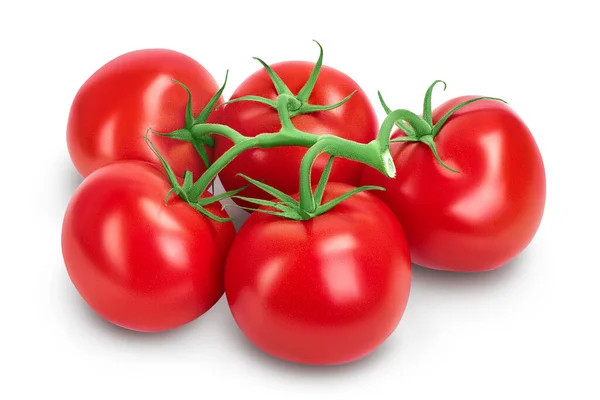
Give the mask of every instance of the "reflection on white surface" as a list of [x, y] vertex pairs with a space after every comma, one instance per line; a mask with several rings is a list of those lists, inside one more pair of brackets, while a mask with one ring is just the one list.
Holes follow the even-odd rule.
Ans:
[[499, 187], [495, 179], [499, 175], [499, 171], [502, 167], [501, 162], [504, 151], [502, 139], [499, 134], [495, 133], [481, 138], [481, 146], [488, 149], [488, 157], [485, 157], [486, 166], [483, 169], [485, 174], [478, 185], [474, 185], [473, 190], [465, 193], [464, 197], [456, 202], [453, 206], [451, 211], [462, 219], [474, 222], [484, 220], [500, 206], [500, 200], [503, 196], [498, 191]]
[[[238, 207], [232, 206], [226, 207], [226, 211], [229, 216], [234, 219], [233, 224], [237, 232], [240, 228], [249, 216], [248, 212]], [[223, 194], [225, 191], [219, 177], [217, 177], [215, 181], [214, 195]], [[229, 198], [222, 200], [223, 205], [235, 203]]]
[[357, 247], [356, 238], [349, 234], [341, 234], [327, 240], [322, 243], [321, 252], [326, 258], [325, 269], [324, 267], [322, 278], [326, 281], [324, 287], [329, 289], [331, 298], [337, 301], [345, 301], [354, 299], [360, 292], [360, 277], [357, 276], [357, 269], [353, 264], [354, 260], [351, 251]]

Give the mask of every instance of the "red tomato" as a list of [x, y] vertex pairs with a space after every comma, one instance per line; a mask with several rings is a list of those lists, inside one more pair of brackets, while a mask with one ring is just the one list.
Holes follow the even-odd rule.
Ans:
[[[148, 161], [158, 164], [158, 160], [142, 138], [149, 128], [162, 133], [168, 133], [185, 126], [185, 111], [188, 97], [186, 91], [171, 79], [175, 79], [185, 84], [191, 90], [193, 114], [197, 115], [219, 89], [217, 82], [203, 66], [193, 59], [176, 51], [161, 49], [148, 49], [130, 52], [116, 58], [104, 65], [85, 82], [76, 95], [70, 111], [67, 130], [67, 143], [71, 158], [78, 171], [85, 177], [98, 168], [112, 161], [134, 159]], [[153, 136], [153, 142], [172, 167], [177, 176], [183, 176], [185, 170], [191, 170], [196, 178], [207, 168], [191, 143], [158, 136]], [[212, 148], [205, 146], [211, 161], [213, 153]], [[223, 103], [221, 98], [217, 104]]]
[[[362, 192], [346, 200], [328, 212], [309, 221], [296, 221], [257, 212], [252, 213], [239, 231], [230, 250], [225, 269], [225, 292], [234, 319], [247, 338], [266, 353], [288, 361], [309, 364], [329, 365], [347, 363], [366, 356], [379, 346], [396, 328], [405, 310], [411, 285], [411, 265], [408, 248], [402, 228], [389, 208], [370, 193]], [[330, 183], [325, 191], [324, 202], [351, 190], [347, 184]]]
[[[330, 67], [323, 66], [308, 102], [314, 105], [327, 105], [337, 103], [356, 90], [351, 99], [341, 106], [333, 110], [299, 115], [292, 118], [293, 123], [297, 129], [317, 135], [329, 134], [363, 143], [366, 143], [376, 138], [379, 127], [376, 113], [366, 94], [350, 77]], [[289, 195], [299, 191], [299, 174], [300, 162], [307, 149], [302, 147], [285, 147], [266, 149], [255, 149], [247, 150], [231, 162], [219, 175], [225, 190], [232, 190], [245, 186], [248, 182], [235, 175], [241, 173], [275, 187]], [[277, 111], [268, 105], [252, 101], [241, 101], [220, 107], [215, 114], [215, 119], [220, 123], [231, 127], [246, 136], [253, 137], [261, 133], [277, 132], [282, 128]], [[305, 62], [282, 62], [271, 66], [294, 95], [298, 93], [310, 76], [315, 63]], [[249, 95], [259, 96], [274, 100], [278, 97], [273, 84], [265, 69], [261, 69], [246, 79], [234, 92], [231, 99]], [[340, 158], [333, 165], [330, 180], [356, 185], [365, 164]], [[313, 183], [316, 184], [328, 160], [328, 156], [324, 154], [316, 159], [312, 175]], [[215, 135], [215, 157], [219, 157], [232, 146], [230, 141], [224, 137]], [[268, 199], [268, 194], [253, 186], [244, 190], [243, 195], [248, 197]], [[236, 203], [248, 206], [248, 203], [235, 199]]]
[[[392, 143], [391, 150], [397, 169], [396, 179], [389, 179], [371, 168], [366, 168], [361, 183], [382, 186], [387, 190], [374, 193], [393, 209], [405, 229], [413, 263], [433, 269], [464, 272], [493, 270], [505, 264], [523, 251], [533, 238], [541, 222], [545, 204], [546, 189], [545, 172], [541, 155], [532, 134], [517, 114], [505, 103], [492, 100], [482, 100], [470, 104], [459, 110], [445, 123], [435, 141], [441, 160], [460, 173], [448, 171], [437, 162], [428, 146], [423, 143]], [[477, 96], [464, 96], [446, 102], [433, 112], [434, 124], [454, 106]], [[400, 135], [397, 130], [392, 137]]]
[[[67, 209], [62, 229], [62, 249], [67, 271], [74, 285], [88, 305], [100, 315], [112, 323], [133, 330], [151, 332], [168, 330], [185, 324], [197, 318], [213, 306], [223, 294], [223, 269], [226, 252], [233, 239], [235, 231], [231, 222], [219, 223], [205, 217], [174, 194], [169, 199], [168, 205], [164, 204], [165, 196], [171, 187], [162, 171], [150, 163], [138, 161], [121, 161], [102, 167], [88, 176], [76, 191]], [[217, 204], [208, 209], [220, 217], [227, 217]]]

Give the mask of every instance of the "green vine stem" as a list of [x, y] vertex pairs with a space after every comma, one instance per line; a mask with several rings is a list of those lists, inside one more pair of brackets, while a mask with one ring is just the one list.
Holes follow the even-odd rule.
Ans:
[[[284, 146], [298, 146], [310, 148], [301, 166], [301, 186], [300, 191], [306, 193], [306, 189], [310, 190], [310, 170], [317, 156], [324, 152], [337, 157], [346, 158], [361, 162], [378, 170], [389, 177], [395, 177], [395, 168], [389, 152], [389, 139], [391, 128], [379, 130], [378, 138], [366, 144], [356, 142], [331, 135], [316, 135], [298, 130], [292, 123], [288, 104], [298, 101], [294, 97], [284, 93], [279, 95], [276, 102], [282, 127], [278, 133], [263, 133], [253, 137], [246, 137], [228, 126], [217, 124], [200, 124], [192, 127], [192, 135], [202, 136], [212, 134], [220, 135], [228, 138], [233, 142], [233, 146], [216, 160], [192, 186], [188, 194], [191, 199], [196, 199], [231, 161], [241, 153], [252, 148], [270, 148]], [[309, 211], [312, 206], [308, 206]]]
[[394, 178], [396, 170], [389, 151], [389, 147], [383, 149], [379, 141], [375, 140], [367, 144], [361, 144], [354, 142], [350, 142], [338, 141], [339, 138], [334, 136], [322, 136], [315, 144], [310, 147], [301, 161], [300, 172], [300, 207], [305, 211], [309, 213], [314, 213], [318, 205], [312, 195], [311, 174], [312, 168], [317, 157], [322, 153], [326, 153], [332, 156], [355, 160], [376, 168], [390, 178]]

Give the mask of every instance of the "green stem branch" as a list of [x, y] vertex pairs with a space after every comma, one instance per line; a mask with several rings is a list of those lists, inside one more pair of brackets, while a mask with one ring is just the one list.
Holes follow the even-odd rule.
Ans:
[[202, 137], [207, 136], [211, 134], [215, 134], [226, 137], [231, 140], [234, 144], [238, 144], [247, 139], [246, 137], [242, 135], [234, 129], [228, 126], [219, 124], [210, 124], [206, 123], [206, 124], [197, 125], [192, 128], [191, 133], [196, 137]]
[[207, 189], [210, 184], [223, 169], [236, 157], [243, 152], [251, 148], [256, 147], [259, 141], [258, 136], [253, 138], [245, 138], [241, 140], [238, 139], [238, 143], [233, 146], [220, 157], [216, 160], [210, 166], [194, 184], [190, 190], [188, 195], [193, 201], [197, 201], [203, 192]]
[[326, 135], [319, 137], [315, 144], [309, 148], [302, 160], [300, 168], [300, 205], [302, 209], [310, 213], [314, 212], [317, 206], [313, 198], [311, 172], [315, 161], [318, 156], [323, 153], [327, 153], [331, 156], [344, 158], [361, 162], [377, 169], [389, 176], [393, 176], [385, 160], [391, 159], [388, 146], [382, 149], [377, 140], [372, 141], [366, 144], [340, 139], [339, 137]]

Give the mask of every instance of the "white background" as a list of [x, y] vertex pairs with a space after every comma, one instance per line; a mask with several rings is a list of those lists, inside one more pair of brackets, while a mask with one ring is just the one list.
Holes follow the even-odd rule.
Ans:
[[[1, 219], [0, 328], [0, 399], [180, 399], [247, 398], [253, 394], [263, 399], [499, 399], [541, 398], [598, 399], [599, 348], [598, 309], [600, 302], [598, 155], [600, 149], [598, 56], [599, 24], [592, 1], [408, 1], [309, 1], [161, 1], [35, 2], [3, 1], [0, 10]], [[548, 197], [545, 218], [533, 243], [517, 260], [495, 272], [467, 276], [416, 269], [410, 302], [398, 330], [375, 354], [359, 362], [342, 367], [314, 368], [293, 365], [269, 358], [248, 344], [235, 325], [223, 300], [208, 313], [187, 327], [163, 334], [140, 334], [119, 329], [98, 318], [79, 297], [67, 277], [60, 252], [60, 231], [64, 208], [80, 180], [69, 160], [64, 136], [69, 106], [80, 85], [101, 65], [124, 52], [144, 47], [167, 47], [186, 53], [201, 62], [221, 84], [226, 69], [231, 69], [227, 97], [244, 78], [260, 66], [251, 56], [260, 56], [269, 63], [291, 59], [316, 60], [318, 53], [314, 38], [325, 47], [325, 63], [350, 75], [375, 99], [379, 88], [392, 108], [420, 109], [424, 91], [434, 79], [446, 79], [448, 91], [435, 90], [434, 105], [461, 94], [491, 95], [507, 99], [528, 124], [540, 146], [547, 167]]]

